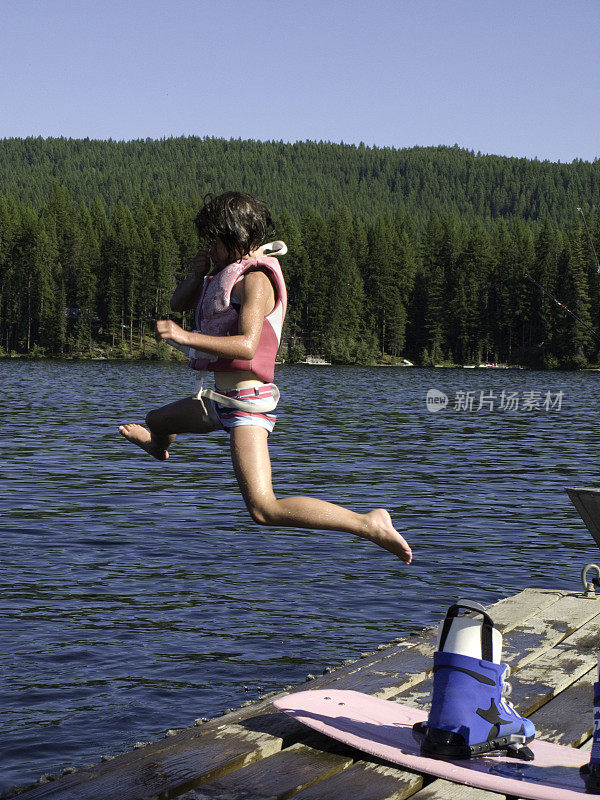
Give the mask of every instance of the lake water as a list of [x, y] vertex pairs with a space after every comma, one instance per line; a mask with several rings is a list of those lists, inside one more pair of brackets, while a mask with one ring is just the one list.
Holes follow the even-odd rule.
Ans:
[[[341, 533], [260, 529], [247, 515], [232, 475], [226, 433], [179, 438], [168, 463], [156, 462], [118, 436], [118, 423], [143, 420], [147, 410], [189, 393], [192, 375], [181, 365], [150, 363], [1, 361], [0, 365], [3, 456], [0, 472], [1, 714], [0, 789], [73, 765], [82, 766], [157, 737], [170, 727], [183, 726], [304, 678], [387, 641], [438, 621], [451, 601], [463, 595], [487, 604], [529, 586], [576, 589], [582, 564], [599, 558], [598, 551], [563, 490], [564, 485], [599, 485], [598, 373], [314, 367], [280, 367], [276, 378], [282, 392], [277, 425], [270, 444], [277, 494], [310, 494], [363, 510], [385, 505], [413, 547], [415, 561], [409, 568], [369, 543]], [[561, 399], [561, 409], [500, 409], [502, 391], [516, 393], [521, 405], [531, 391]], [[429, 413], [424, 396], [433, 387], [449, 396], [448, 408]], [[473, 391], [473, 410], [454, 410], [459, 392]], [[477, 412], [482, 391], [488, 398]]]

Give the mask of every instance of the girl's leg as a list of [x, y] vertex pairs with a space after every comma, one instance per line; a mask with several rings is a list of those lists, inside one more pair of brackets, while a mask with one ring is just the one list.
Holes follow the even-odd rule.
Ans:
[[344, 531], [372, 541], [409, 564], [412, 559], [411, 549], [402, 536], [394, 529], [389, 513], [384, 509], [376, 509], [366, 514], [359, 514], [345, 508], [319, 499], [303, 497], [276, 498], [272, 488], [271, 469], [267, 440], [267, 431], [257, 426], [236, 426], [231, 431], [231, 452], [235, 473], [246, 505], [253, 519], [260, 525], [309, 528]]
[[119, 432], [128, 440], [159, 460], [165, 460], [169, 457], [168, 449], [178, 433], [205, 433], [222, 428], [211, 404], [199, 399], [189, 397], [172, 403], [149, 412], [146, 417], [146, 423], [149, 429], [137, 424], [127, 424], [119, 427]]

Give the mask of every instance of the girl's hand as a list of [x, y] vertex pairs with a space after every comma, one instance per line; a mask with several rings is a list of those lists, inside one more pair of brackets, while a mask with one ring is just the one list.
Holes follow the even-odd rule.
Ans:
[[194, 274], [197, 278], [202, 279], [207, 275], [211, 267], [209, 251], [200, 249], [196, 254], [191, 261], [190, 265], [193, 270]]
[[174, 322], [170, 320], [158, 320], [156, 323], [156, 330], [155, 337], [157, 341], [170, 340], [178, 344], [187, 345], [188, 343], [187, 339], [188, 333], [182, 328]]

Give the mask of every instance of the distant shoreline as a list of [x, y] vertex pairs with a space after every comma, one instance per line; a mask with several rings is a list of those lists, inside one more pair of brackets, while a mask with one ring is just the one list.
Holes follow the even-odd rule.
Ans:
[[[591, 366], [574, 369], [562, 368], [547, 368], [543, 369], [520, 365], [484, 365], [486, 366], [451, 364], [429, 365], [413, 364], [409, 367], [401, 364], [381, 363], [368, 364], [308, 362], [278, 362], [277, 367], [354, 367], [410, 369], [449, 369], [458, 370], [471, 369], [479, 371], [529, 371], [552, 372], [600, 372], [600, 366]], [[97, 356], [65, 355], [43, 356], [27, 354], [15, 354], [11, 355], [0, 355], [0, 362], [13, 361], [35, 361], [39, 362], [48, 361], [73, 362], [102, 362], [126, 364], [131, 363], [146, 363], [177, 364], [186, 367], [186, 360], [177, 357], [169, 358], [159, 358], [155, 354], [144, 356], [119, 357], [115, 356]]]

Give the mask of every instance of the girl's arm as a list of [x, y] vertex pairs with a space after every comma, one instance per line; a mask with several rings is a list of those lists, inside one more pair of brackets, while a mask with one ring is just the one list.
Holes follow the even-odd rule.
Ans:
[[271, 312], [275, 304], [275, 294], [271, 283], [265, 272], [253, 271], [248, 273], [235, 285], [241, 304], [238, 326], [238, 334], [231, 336], [214, 336], [186, 331], [171, 320], [159, 320], [156, 324], [156, 337], [159, 341], [169, 339], [178, 344], [193, 348], [224, 359], [232, 359], [251, 360], [256, 352], [262, 331], [264, 316]]
[[195, 309], [199, 299], [203, 284], [204, 278], [210, 269], [210, 260], [208, 252], [204, 250], [199, 250], [192, 260], [191, 265], [194, 271], [192, 275], [180, 282], [177, 286], [172, 296], [170, 304], [173, 312], [181, 312]]

